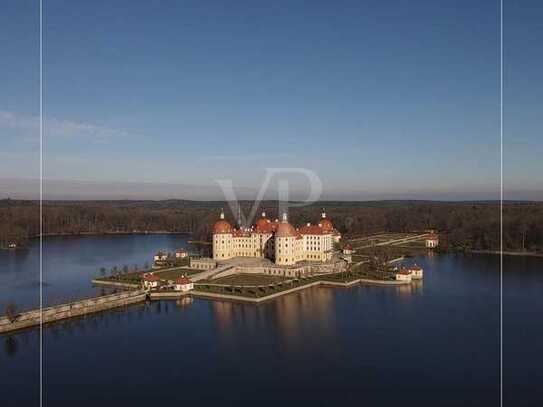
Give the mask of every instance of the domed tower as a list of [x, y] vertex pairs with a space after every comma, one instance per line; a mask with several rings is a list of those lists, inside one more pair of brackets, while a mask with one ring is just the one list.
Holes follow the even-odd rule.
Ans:
[[[335, 243], [339, 242], [341, 238], [341, 234], [339, 232], [334, 226], [330, 219], [326, 217], [325, 209], [323, 208], [320, 221], [319, 222], [319, 226], [322, 228], [323, 234], [332, 236], [330, 241]], [[329, 245], [330, 247], [326, 250], [330, 250], [332, 246], [331, 247], [331, 242]]]
[[275, 236], [275, 263], [281, 265], [290, 265], [296, 263], [298, 255], [297, 250], [296, 241], [298, 237], [298, 234], [296, 230], [288, 221], [286, 213], [283, 213], [282, 220], [276, 227]]
[[212, 233], [213, 235], [212, 241], [213, 243], [213, 258], [216, 260], [222, 260], [227, 259], [232, 257], [233, 241], [233, 237], [232, 235], [233, 229], [229, 222], [225, 220], [224, 212], [221, 208], [220, 219], [214, 224]]
[[263, 210], [261, 217], [256, 221], [256, 225], [255, 229], [257, 233], [271, 233], [272, 231], [272, 225], [270, 220], [266, 217], [266, 214]]
[[332, 232], [333, 228], [334, 228], [332, 222], [326, 216], [326, 214], [324, 208], [323, 209], [321, 215], [321, 220], [320, 218], [319, 225], [321, 226], [324, 233], [328, 233]]

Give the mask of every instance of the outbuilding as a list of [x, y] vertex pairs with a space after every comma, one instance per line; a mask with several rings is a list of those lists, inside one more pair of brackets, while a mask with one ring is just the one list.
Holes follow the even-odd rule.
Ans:
[[349, 243], [347, 243], [343, 248], [343, 254], [349, 255], [353, 254], [353, 248], [351, 244]]
[[422, 279], [423, 277], [423, 269], [419, 266], [415, 264], [411, 266], [408, 269], [411, 274], [412, 279]]
[[437, 234], [433, 233], [426, 237], [425, 244], [426, 248], [436, 248], [439, 244], [439, 238]]
[[177, 249], [175, 252], [175, 257], [178, 258], [184, 258], [188, 257], [188, 251], [182, 248], [181, 249]]
[[178, 291], [185, 292], [193, 289], [194, 288], [194, 284], [189, 278], [185, 276], [180, 276], [176, 281], [174, 286], [176, 291]]
[[395, 275], [396, 280], [399, 281], [406, 281], [410, 282], [412, 279], [411, 272], [408, 270], [404, 268], [401, 268]]
[[154, 288], [158, 287], [160, 281], [159, 277], [151, 273], [145, 273], [143, 277], [143, 287], [147, 289]]
[[160, 261], [166, 261], [168, 258], [168, 256], [166, 252], [160, 251], [154, 255], [154, 260], [155, 262]]

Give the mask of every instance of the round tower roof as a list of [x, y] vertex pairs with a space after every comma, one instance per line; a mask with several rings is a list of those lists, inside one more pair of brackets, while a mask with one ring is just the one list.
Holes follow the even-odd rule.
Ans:
[[213, 234], [221, 234], [232, 233], [232, 226], [228, 222], [223, 219], [221, 219], [214, 224], [213, 229]]
[[327, 232], [332, 231], [333, 227], [333, 225], [331, 221], [327, 218], [322, 218], [321, 220], [320, 218], [319, 224], [322, 228], [324, 232]]
[[282, 221], [278, 224], [275, 232], [277, 237], [292, 237], [297, 236], [298, 233], [294, 227], [288, 222], [287, 215], [286, 213], [283, 213], [282, 217]]
[[256, 231], [258, 232], [262, 232], [266, 233], [271, 232], [272, 228], [271, 225], [271, 221], [267, 218], [265, 212], [262, 212], [262, 217], [257, 220], [256, 223]]
[[297, 233], [295, 229], [290, 223], [286, 222], [282, 222], [277, 225], [276, 232], [276, 236], [279, 237], [293, 237], [297, 235]]

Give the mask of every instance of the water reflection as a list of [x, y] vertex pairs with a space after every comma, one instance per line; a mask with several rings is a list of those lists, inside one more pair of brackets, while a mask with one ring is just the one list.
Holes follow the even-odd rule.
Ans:
[[[227, 347], [235, 346], [237, 335], [240, 331], [247, 331], [251, 335], [262, 335], [268, 331], [268, 336], [264, 340], [276, 342], [281, 351], [290, 354], [297, 352], [303, 349], [307, 350], [312, 346], [312, 342], [318, 339], [319, 342], [332, 341], [336, 334], [335, 307], [334, 299], [335, 293], [333, 288], [312, 288], [296, 293], [287, 295], [263, 304], [257, 305], [220, 301], [211, 302], [214, 322], [223, 345]], [[318, 337], [312, 336], [314, 332], [319, 332]]]
[[9, 336], [5, 338], [5, 342], [4, 346], [5, 352], [8, 357], [12, 357], [16, 355], [18, 348], [18, 344], [17, 339], [13, 336]]
[[193, 303], [193, 298], [189, 296], [184, 296], [179, 299], [176, 302], [177, 307], [181, 308], [185, 308], [190, 307]]
[[409, 284], [394, 286], [393, 290], [398, 297], [403, 300], [410, 300], [414, 296], [419, 296], [423, 295], [423, 280], [417, 280]]

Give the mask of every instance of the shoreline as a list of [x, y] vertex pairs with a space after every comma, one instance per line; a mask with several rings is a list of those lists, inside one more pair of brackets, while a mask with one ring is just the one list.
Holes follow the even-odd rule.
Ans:
[[134, 284], [114, 282], [109, 283], [92, 279], [92, 283], [117, 288], [129, 289], [122, 292], [80, 300], [69, 303], [50, 306], [45, 308], [19, 312], [13, 321], [10, 321], [7, 315], [0, 316], [0, 335], [6, 334], [23, 329], [31, 328], [42, 323], [47, 324], [108, 310], [149, 300], [172, 300], [187, 297], [218, 301], [230, 301], [256, 304], [274, 300], [280, 297], [315, 287], [348, 288], [358, 285], [372, 285], [389, 287], [409, 285], [413, 282], [391, 280], [385, 281], [362, 278], [358, 278], [348, 281], [331, 281], [324, 278], [312, 282], [273, 293], [260, 297], [250, 297], [241, 295], [218, 293], [196, 289], [184, 292], [178, 291], [150, 291], [139, 288]]
[[[543, 253], [537, 252], [527, 252], [507, 251], [503, 251], [503, 255], [507, 256], [528, 257], [543, 257]], [[468, 250], [464, 253], [481, 254], [485, 254], [500, 255], [501, 253], [500, 251], [494, 250]]]
[[[45, 233], [41, 236], [47, 237], [80, 236], [98, 236], [121, 235], [157, 235], [161, 234], [168, 235], [172, 234], [173, 235], [191, 235], [193, 232], [182, 232], [160, 231], [111, 231], [107, 232], [87, 232], [71, 233], [67, 232], [53, 233]], [[33, 236], [29, 239], [35, 239], [41, 237], [38, 235]]]
[[[117, 236], [140, 235], [186, 235], [188, 236], [192, 235], [192, 232], [182, 232], [160, 231], [112, 231], [110, 232], [88, 232], [70, 233], [66, 232], [52, 233], [45, 233], [41, 236], [44, 238], [57, 237], [74, 237], [97, 236]], [[0, 247], [0, 250], [12, 251], [24, 249], [27, 247], [27, 243], [14, 248], [6, 247]], [[27, 238], [26, 241], [29, 242], [40, 238], [40, 235], [35, 235]]]

